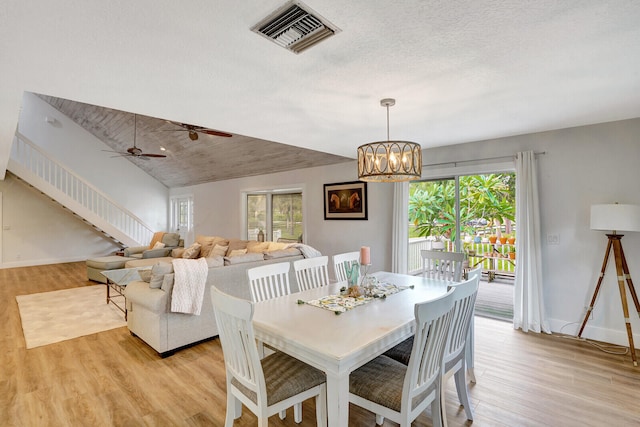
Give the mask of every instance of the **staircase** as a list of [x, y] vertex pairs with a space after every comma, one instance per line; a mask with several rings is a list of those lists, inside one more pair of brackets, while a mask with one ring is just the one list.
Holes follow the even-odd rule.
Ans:
[[151, 241], [153, 230], [132, 213], [119, 205], [108, 196], [57, 162], [39, 147], [19, 132], [16, 132], [7, 169], [17, 177], [56, 202], [121, 247], [142, 245]]

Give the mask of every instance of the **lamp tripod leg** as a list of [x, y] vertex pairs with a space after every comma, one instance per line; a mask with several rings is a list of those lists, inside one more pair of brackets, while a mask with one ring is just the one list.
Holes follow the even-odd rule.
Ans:
[[[629, 344], [629, 348], [634, 366], [638, 366], [635, 349], [631, 324], [629, 314], [625, 285], [625, 279], [630, 280], [630, 276], [628, 270], [628, 266], [626, 269], [626, 261], [620, 239], [616, 239], [613, 244], [615, 261], [616, 265], [617, 279], [622, 304], [623, 312]], [[637, 295], [634, 300], [637, 304]], [[631, 285], [629, 289], [633, 289]], [[632, 293], [635, 294], [635, 289]]]
[[589, 306], [586, 313], [578, 334], [577, 337], [580, 338], [582, 334], [596, 302], [597, 296], [604, 278], [605, 272], [607, 266], [612, 244], [611, 238], [609, 239], [607, 245], [601, 270], [594, 293]]

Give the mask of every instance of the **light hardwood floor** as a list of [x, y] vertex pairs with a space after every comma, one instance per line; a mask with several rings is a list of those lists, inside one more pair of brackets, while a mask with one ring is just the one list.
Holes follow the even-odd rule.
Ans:
[[[124, 327], [26, 351], [15, 296], [87, 285], [84, 262], [54, 265], [0, 270], [0, 425], [23, 426], [223, 426], [225, 413], [225, 378], [221, 348], [217, 339], [178, 352], [173, 356], [162, 359]], [[640, 426], [640, 368], [633, 368], [630, 357], [605, 354], [586, 343], [555, 336], [528, 334], [513, 330], [509, 323], [476, 317], [476, 374], [478, 382], [469, 389], [475, 413], [474, 426]], [[447, 415], [450, 427], [470, 425], [458, 404], [452, 379], [447, 385]], [[375, 426], [375, 418], [372, 413], [350, 406], [350, 426]], [[302, 426], [316, 426], [312, 400], [305, 403]], [[246, 409], [234, 426], [254, 426], [257, 419]], [[284, 422], [275, 416], [269, 420], [272, 426], [296, 426], [290, 409]], [[414, 426], [431, 426], [429, 418], [421, 414]], [[389, 420], [384, 426], [394, 426]]]

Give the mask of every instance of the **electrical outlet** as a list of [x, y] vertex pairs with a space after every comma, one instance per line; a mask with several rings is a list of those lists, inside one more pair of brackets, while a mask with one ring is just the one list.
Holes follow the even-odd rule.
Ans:
[[547, 234], [547, 244], [550, 245], [559, 245], [559, 235], [557, 234]]

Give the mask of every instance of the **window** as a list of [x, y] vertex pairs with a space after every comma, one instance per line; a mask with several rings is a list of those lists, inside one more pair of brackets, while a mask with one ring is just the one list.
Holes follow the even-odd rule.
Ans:
[[299, 190], [273, 191], [246, 193], [246, 234], [248, 240], [257, 240], [261, 230], [264, 235], [264, 240], [271, 241], [276, 241], [280, 238], [302, 242], [303, 228], [302, 192]]

